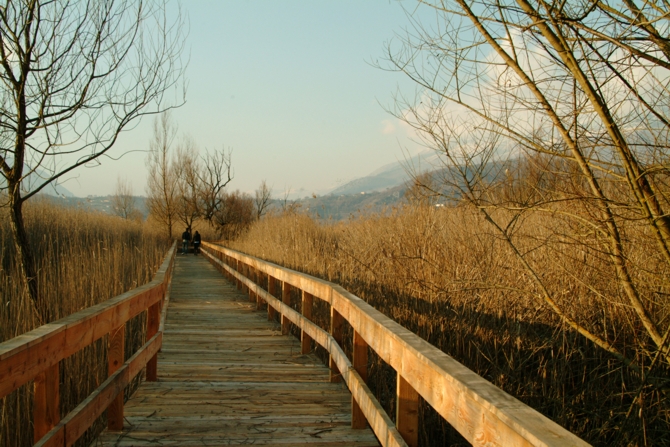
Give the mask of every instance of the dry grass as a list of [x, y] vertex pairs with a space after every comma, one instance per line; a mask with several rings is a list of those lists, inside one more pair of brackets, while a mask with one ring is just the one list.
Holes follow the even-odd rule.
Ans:
[[[139, 223], [101, 214], [57, 207], [46, 201], [34, 200], [27, 207], [25, 214], [26, 226], [37, 262], [39, 288], [49, 305], [50, 322], [106, 300], [149, 281], [159, 266], [169, 246], [155, 231]], [[8, 217], [3, 214], [0, 223], [0, 342], [36, 328], [36, 321], [31, 302], [21, 293], [13, 259], [14, 248], [9, 228]], [[67, 414], [107, 378], [106, 337], [61, 363], [61, 414]], [[0, 401], [0, 446], [12, 447], [32, 445], [32, 387], [29, 383]], [[126, 358], [145, 342], [144, 313], [127, 323], [126, 336]], [[87, 445], [95, 431], [104, 426], [105, 421], [100, 419], [80, 445]]]
[[[670, 445], [670, 402], [658, 383], [669, 376], [668, 364], [658, 364], [650, 375], [656, 384], [645, 383], [638, 373], [565, 326], [539, 298], [534, 284], [508, 248], [474, 210], [463, 207], [437, 209], [425, 206], [409, 206], [383, 215], [357, 218], [346, 223], [317, 222], [302, 214], [275, 215], [258, 222], [245, 236], [229, 245], [233, 248], [340, 284], [495, 384], [595, 445]], [[588, 329], [612, 339], [619, 350], [642, 365], [648, 364], [653, 351], [626, 303], [612, 269], [598, 248], [556, 238], [562, 222], [531, 215], [519, 224], [514, 234], [517, 245], [523, 248], [562, 307]], [[646, 296], [664, 298], [668, 274], [657, 261], [644, 256], [650, 238], [631, 225], [626, 236], [638, 281]], [[430, 409], [422, 405], [421, 445], [457, 445], [465, 442]], [[392, 416], [395, 372], [372, 355], [369, 383]], [[653, 309], [663, 318], [670, 310], [667, 300], [658, 299]]]

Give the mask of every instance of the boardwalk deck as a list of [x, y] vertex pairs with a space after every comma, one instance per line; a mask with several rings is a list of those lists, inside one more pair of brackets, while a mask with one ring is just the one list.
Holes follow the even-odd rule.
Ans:
[[351, 396], [343, 385], [329, 383], [329, 371], [314, 355], [300, 355], [300, 342], [292, 337], [281, 335], [280, 325], [268, 322], [264, 313], [255, 311], [255, 306], [229, 283], [203, 257], [179, 256], [176, 262], [162, 348], [158, 362], [159, 382], [145, 382], [125, 406], [125, 430], [119, 433], [105, 432], [98, 438], [97, 446], [212, 446], [250, 444], [270, 446], [274, 445], [347, 446], [379, 446], [371, 430], [351, 430]]

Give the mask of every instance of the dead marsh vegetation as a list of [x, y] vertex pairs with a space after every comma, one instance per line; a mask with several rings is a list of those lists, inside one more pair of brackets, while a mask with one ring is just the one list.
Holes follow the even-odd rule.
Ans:
[[[606, 338], [636, 364], [627, 364], [570, 328], [539, 296], [538, 288], [505, 241], [472, 206], [436, 207], [421, 203], [403, 207], [382, 215], [359, 217], [343, 223], [320, 222], [300, 213], [275, 214], [255, 223], [243, 237], [230, 243], [230, 247], [340, 284], [496, 385], [595, 445], [666, 445], [670, 443], [670, 402], [667, 396], [669, 366], [656, 356], [651, 342], [630, 308], [606, 254], [596, 246], [558, 236], [566, 233], [562, 219], [547, 219], [538, 214], [523, 215], [515, 224], [515, 246], [521, 248], [563, 310], [588, 330]], [[649, 300], [656, 319], [666, 322], [670, 309], [667, 299], [667, 272], [662, 261], [647, 255], [653, 237], [631, 221], [623, 226], [636, 284]], [[421, 445], [468, 445], [426, 405], [421, 404]], [[371, 354], [369, 384], [390, 415], [394, 415], [395, 371]], [[317, 307], [315, 299], [315, 321], [327, 328], [326, 306]], [[299, 300], [294, 296], [294, 306], [299, 309]], [[499, 219], [506, 210], [496, 210]], [[350, 343], [351, 331], [344, 337]]]
[[[165, 255], [170, 244], [148, 225], [103, 214], [58, 207], [45, 200], [34, 199], [26, 207], [26, 225], [37, 263], [39, 289], [44, 296], [50, 322], [108, 299], [150, 281]], [[38, 327], [38, 315], [30, 299], [21, 292], [21, 283], [13, 258], [14, 248], [10, 233], [8, 217], [3, 213], [0, 225], [0, 343]], [[62, 362], [60, 376], [61, 414], [65, 415], [75, 407], [107, 378], [107, 341], [105, 336], [81, 352]], [[0, 401], [0, 446], [12, 447], [33, 445], [32, 416], [32, 384], [27, 384]], [[140, 314], [126, 325], [126, 359], [145, 342], [145, 315]], [[102, 417], [89, 432], [91, 436], [106, 425]], [[83, 437], [78, 445], [88, 445], [92, 437]], [[130, 386], [126, 393], [132, 392], [134, 388]]]

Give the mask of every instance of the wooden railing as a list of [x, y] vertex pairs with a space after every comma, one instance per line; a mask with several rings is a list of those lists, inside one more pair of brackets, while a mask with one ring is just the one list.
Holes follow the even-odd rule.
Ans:
[[[123, 426], [123, 390], [146, 366], [146, 381], [157, 381], [157, 354], [162, 345], [162, 324], [167, 306], [164, 302], [170, 281], [176, 247], [176, 242], [168, 252], [160, 268], [151, 282], [128, 292], [12, 339], [0, 344], [0, 398], [4, 397], [30, 381], [34, 381], [34, 391], [33, 420], [36, 446], [72, 446], [103, 412], [107, 410], [108, 427], [112, 430], [121, 430]], [[60, 421], [59, 392], [59, 362], [108, 334], [108, 379], [72, 411]], [[147, 341], [134, 355], [124, 362], [125, 322], [147, 310]]]
[[[589, 446], [586, 442], [479, 376], [444, 353], [373, 308], [364, 301], [337, 285], [230, 249], [209, 243], [203, 243], [203, 252], [240, 288], [247, 292], [260, 310], [262, 301], [268, 302], [268, 318], [274, 318], [275, 311], [281, 314], [282, 329], [287, 334], [289, 321], [301, 329], [302, 353], [309, 352], [311, 339], [327, 349], [330, 355], [331, 381], [343, 378], [352, 394], [352, 427], [365, 428], [367, 421], [383, 446], [418, 446], [419, 395], [474, 446]], [[368, 347], [374, 350], [380, 358], [397, 371], [396, 423], [394, 424], [366, 385]], [[330, 334], [310, 321], [314, 296], [330, 304]], [[353, 327], [353, 353], [351, 363], [341, 349], [344, 319]], [[290, 307], [291, 288], [300, 289], [302, 296], [302, 314]], [[282, 282], [281, 299], [276, 298], [275, 282], [272, 278]], [[267, 291], [257, 284], [265, 274], [267, 279]]]

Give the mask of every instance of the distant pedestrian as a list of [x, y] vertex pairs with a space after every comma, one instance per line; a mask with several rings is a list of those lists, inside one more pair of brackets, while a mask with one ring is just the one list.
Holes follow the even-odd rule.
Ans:
[[194, 255], [196, 255], [199, 253], [199, 249], [201, 241], [201, 237], [198, 231], [196, 231], [193, 237]]
[[183, 245], [182, 254], [186, 255], [188, 252], [188, 247], [191, 240], [191, 236], [189, 228], [186, 228], [182, 235], [182, 241]]

